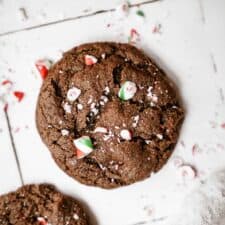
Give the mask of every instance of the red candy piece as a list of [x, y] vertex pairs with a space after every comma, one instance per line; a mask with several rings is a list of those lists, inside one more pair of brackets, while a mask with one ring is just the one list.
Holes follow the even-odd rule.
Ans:
[[43, 80], [47, 77], [49, 71], [50, 65], [51, 67], [51, 62], [48, 60], [38, 60], [35, 64], [35, 65], [41, 76]]
[[9, 80], [4, 80], [1, 84], [4, 85], [11, 84], [13, 83]]
[[78, 149], [76, 149], [76, 155], [78, 159], [83, 158], [83, 156], [86, 154]]
[[89, 55], [85, 55], [85, 64], [89, 66], [94, 64], [97, 63], [97, 58], [95, 56]]
[[131, 38], [133, 38], [135, 36], [139, 36], [139, 34], [136, 29], [132, 28], [130, 31]]
[[24, 97], [24, 93], [19, 91], [15, 91], [14, 93], [13, 91], [14, 96], [18, 99], [19, 102], [22, 101], [23, 97]]

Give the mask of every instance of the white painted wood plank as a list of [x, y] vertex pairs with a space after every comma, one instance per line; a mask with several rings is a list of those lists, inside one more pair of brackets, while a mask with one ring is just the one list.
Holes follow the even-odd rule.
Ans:
[[[145, 181], [131, 186], [109, 191], [84, 186], [74, 181], [59, 170], [51, 158], [49, 152], [41, 141], [35, 127], [35, 117], [34, 119], [36, 101], [41, 81], [33, 66], [37, 58], [48, 57], [56, 61], [60, 56], [60, 52], [68, 49], [83, 42], [100, 40], [127, 41], [131, 28], [136, 28], [140, 34], [141, 41], [138, 45], [153, 55], [156, 61], [164, 68], [179, 87], [187, 112], [180, 139], [184, 141], [186, 148], [178, 143], [174, 156], [180, 155], [185, 161], [194, 165], [199, 172], [200, 179], [203, 179], [212, 172], [223, 167], [225, 152], [220, 146], [225, 145], [224, 132], [220, 125], [224, 114], [223, 108], [218, 106], [219, 101], [214, 73], [209, 55], [208, 45], [201, 19], [198, 2], [194, 0], [189, 1], [183, 0], [174, 0], [142, 6], [147, 18], [140, 18], [134, 13], [138, 10], [133, 8], [128, 18], [121, 21], [115, 20], [115, 14], [111, 13], [63, 23], [6, 36], [0, 38], [0, 65], [3, 72], [7, 72], [8, 68], [13, 68], [14, 73], [8, 74], [15, 82], [18, 89], [24, 91], [26, 95], [22, 102], [11, 107], [9, 112], [13, 127], [22, 127], [21, 131], [14, 134], [15, 143], [19, 152], [19, 158], [22, 165], [22, 169], [26, 183], [47, 181], [56, 184], [64, 191], [80, 198], [87, 202], [96, 216], [100, 225], [113, 225], [117, 224], [126, 225], [141, 221], [162, 217], [171, 218], [175, 212], [180, 212], [180, 203], [184, 196], [197, 184], [199, 180], [185, 185], [180, 183], [175, 169], [169, 163], [156, 175]], [[196, 142], [203, 151], [194, 157], [191, 149]], [[151, 32], [160, 23], [161, 25], [161, 34]], [[148, 214], [152, 206], [154, 210], [153, 216]], [[211, 120], [216, 123], [216, 127], [212, 128]], [[26, 125], [30, 126], [28, 130], [23, 130]]]
[[0, 194], [3, 194], [12, 191], [21, 185], [21, 183], [15, 158], [12, 147], [10, 139], [9, 133], [5, 116], [4, 112], [1, 108], [0, 113]]
[[[86, 1], [68, 0], [63, 1], [61, 0], [56, 0], [52, 1], [46, 0], [35, 1], [25, 0], [0, 0], [0, 34], [15, 30], [27, 28], [33, 26], [37, 26], [42, 24], [49, 23], [56, 21], [70, 18], [88, 14], [101, 10], [111, 9], [116, 7], [126, 1], [122, 0], [112, 0], [108, 1], [102, 0], [84, 0]], [[131, 4], [144, 2], [146, 0], [131, 0], [130, 2]]]

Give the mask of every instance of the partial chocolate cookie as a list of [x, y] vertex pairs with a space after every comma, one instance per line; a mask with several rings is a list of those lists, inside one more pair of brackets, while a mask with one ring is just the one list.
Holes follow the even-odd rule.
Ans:
[[0, 196], [0, 224], [3, 225], [67, 225], [89, 225], [87, 217], [80, 205], [75, 200], [70, 197], [64, 195], [55, 190], [53, 186], [45, 184], [39, 185], [27, 185], [20, 188], [16, 191], [2, 196]]
[[112, 188], [133, 183], [149, 176], [152, 172], [156, 172], [164, 165], [171, 154], [177, 141], [179, 130], [184, 114], [173, 86], [164, 73], [154, 62], [138, 49], [128, 44], [110, 43], [91, 43], [76, 47], [64, 54], [63, 58], [52, 67], [41, 89], [38, 101], [36, 116], [38, 129], [43, 140], [50, 150], [53, 157], [58, 165], [68, 174], [84, 184], [98, 186], [105, 188]]

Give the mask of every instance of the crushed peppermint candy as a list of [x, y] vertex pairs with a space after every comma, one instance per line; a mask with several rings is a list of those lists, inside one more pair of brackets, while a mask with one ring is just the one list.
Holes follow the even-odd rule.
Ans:
[[121, 87], [118, 94], [119, 98], [123, 100], [128, 100], [134, 97], [134, 96], [137, 91], [137, 87], [135, 83], [130, 81], [126, 81]]
[[114, 135], [112, 131], [110, 129], [107, 134], [103, 136], [103, 140], [106, 141], [113, 137], [114, 137]]
[[104, 91], [107, 96], [110, 92], [110, 90], [108, 86], [106, 86], [104, 90]]
[[69, 89], [67, 93], [67, 99], [72, 102], [76, 100], [80, 95], [81, 94], [81, 90], [75, 87], [73, 87]]
[[95, 56], [91, 55], [85, 55], [85, 64], [88, 66], [92, 65], [96, 63], [97, 63], [98, 60]]
[[153, 87], [151, 85], [147, 90], [147, 95], [153, 102], [157, 102], [158, 101], [158, 97], [154, 94], [152, 92]]
[[196, 176], [196, 171], [192, 166], [188, 165], [181, 165], [178, 169], [178, 171], [179, 175], [183, 177], [184, 179], [189, 180], [193, 180]]
[[106, 53], [102, 53], [101, 56], [102, 59], [105, 59], [106, 57]]
[[159, 23], [157, 24], [153, 27], [152, 32], [154, 34], [158, 34], [156, 33], [161, 34], [162, 32], [162, 25]]
[[94, 149], [92, 142], [92, 141], [89, 136], [83, 136], [79, 138], [74, 140], [73, 142], [76, 148], [76, 155], [78, 159], [80, 159], [91, 153]]
[[107, 103], [109, 99], [107, 99], [109, 98], [105, 96], [101, 96], [100, 99], [100, 100], [99, 104], [103, 106], [103, 104], [104, 106], [106, 102]]
[[120, 131], [120, 135], [122, 139], [127, 140], [131, 140], [132, 139], [132, 135], [130, 131], [126, 129], [124, 129]]
[[25, 93], [24, 95], [24, 92], [18, 91], [14, 91], [13, 93], [16, 98], [17, 98], [20, 103], [24, 97]]
[[61, 132], [62, 136], [68, 136], [69, 135], [69, 131], [66, 129], [62, 129]]
[[47, 77], [49, 70], [52, 64], [52, 62], [50, 60], [46, 59], [39, 59], [41, 60], [37, 60], [35, 64], [35, 65], [41, 76], [43, 80]]
[[163, 135], [162, 134], [158, 134], [156, 135], [158, 139], [162, 140], [163, 139]]
[[82, 110], [83, 109], [83, 105], [79, 103], [77, 105], [77, 109], [80, 110]]
[[37, 217], [37, 220], [40, 225], [50, 225], [46, 220], [44, 217]]
[[107, 129], [103, 127], [96, 127], [94, 131], [94, 133], [107, 133]]
[[63, 106], [63, 110], [64, 109], [66, 113], [71, 113], [72, 111], [72, 106], [66, 102]]
[[140, 35], [137, 31], [136, 29], [132, 28], [130, 31], [130, 36], [128, 37], [128, 41], [130, 44], [134, 44], [138, 41], [140, 41]]
[[73, 217], [75, 220], [79, 220], [79, 218], [78, 214], [75, 213], [73, 216]]

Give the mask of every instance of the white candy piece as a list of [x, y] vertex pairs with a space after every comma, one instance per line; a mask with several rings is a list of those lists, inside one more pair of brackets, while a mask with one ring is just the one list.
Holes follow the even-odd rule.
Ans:
[[83, 105], [79, 103], [77, 105], [77, 109], [80, 110], [82, 110], [83, 109]]
[[107, 129], [103, 127], [96, 127], [94, 131], [94, 133], [107, 133]]
[[182, 177], [187, 180], [193, 180], [196, 176], [196, 171], [194, 170], [192, 166], [187, 165], [182, 165], [184, 166], [180, 166], [178, 169], [179, 175]]
[[72, 87], [72, 88], [68, 90], [67, 95], [67, 99], [72, 102], [76, 100], [80, 95], [81, 94], [81, 90], [75, 87]]
[[125, 129], [121, 130], [120, 133], [121, 138], [123, 138], [125, 140], [131, 140], [132, 138], [131, 132], [129, 130]]
[[75, 220], [79, 220], [79, 218], [78, 214], [75, 213], [73, 216], [73, 217]]
[[156, 135], [158, 139], [162, 140], [163, 139], [163, 135], [162, 134], [158, 134]]
[[63, 107], [66, 113], [71, 113], [72, 111], [72, 106], [70, 105], [66, 102]]
[[69, 131], [65, 129], [62, 129], [61, 132], [62, 136], [68, 136], [69, 135]]

